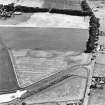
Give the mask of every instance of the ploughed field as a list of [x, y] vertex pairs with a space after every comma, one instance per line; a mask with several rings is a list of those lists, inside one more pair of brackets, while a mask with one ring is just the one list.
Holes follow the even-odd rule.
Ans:
[[[23, 49], [21, 50], [14, 50], [10, 51], [11, 58], [14, 65], [14, 69], [17, 80], [20, 87], [23, 88], [27, 89], [28, 91], [39, 90], [41, 91], [39, 92], [38, 92], [34, 95], [33, 96], [26, 99], [25, 102], [27, 102], [29, 104], [36, 103], [51, 102], [60, 101], [77, 100], [82, 99], [84, 96], [84, 92], [86, 88], [87, 80], [88, 76], [87, 72], [89, 68], [82, 65], [86, 64], [90, 64], [91, 60], [91, 54], [88, 54], [71, 51], [64, 52], [52, 50], [39, 50]], [[61, 79], [63, 80], [58, 82], [55, 80], [58, 79], [59, 80], [61, 76], [67, 76], [67, 75], [72, 76], [70, 77], [65, 79]], [[54, 84], [45, 88], [45, 84], [49, 85], [51, 81], [54, 81]], [[80, 65], [82, 66], [77, 66]]]
[[[71, 68], [73, 66], [84, 64], [86, 64], [90, 62], [90, 60], [91, 56], [83, 53], [77, 53], [72, 51], [66, 52], [60, 52], [53, 50], [43, 51], [39, 50], [13, 50], [12, 52], [10, 51], [11, 58], [14, 66], [14, 70], [20, 87], [26, 87], [41, 80], [50, 76], [56, 73], [60, 72], [64, 70], [64, 72], [67, 68]], [[81, 72], [82, 74], [82, 70], [81, 68]], [[72, 69], [71, 72], [72, 74]]]

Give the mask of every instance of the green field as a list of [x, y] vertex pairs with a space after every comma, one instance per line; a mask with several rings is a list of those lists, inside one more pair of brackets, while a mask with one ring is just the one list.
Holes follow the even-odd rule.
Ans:
[[9, 27], [1, 27], [0, 30], [0, 35], [4, 42], [8, 48], [20, 49], [33, 48], [31, 49], [37, 48], [35, 49], [50, 50], [69, 50], [84, 51], [86, 47], [86, 41], [87, 41], [89, 36], [88, 34], [88, 30], [82, 29], [78, 29], [70, 28], [72, 29], [56, 28], [25, 28], [13, 27], [15, 28]]
[[14, 73], [13, 68], [11, 64], [11, 63], [8, 53], [5, 49], [0, 49], [0, 94], [11, 92], [15, 91], [15, 90], [19, 89], [17, 81]]

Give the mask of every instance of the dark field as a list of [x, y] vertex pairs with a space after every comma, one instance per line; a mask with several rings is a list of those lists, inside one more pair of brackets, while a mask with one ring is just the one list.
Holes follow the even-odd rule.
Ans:
[[[19, 0], [23, 2], [17, 2], [17, 5], [24, 5], [30, 7], [39, 7], [37, 6], [44, 8], [50, 8], [63, 9], [79, 10], [81, 10], [81, 4], [82, 0], [36, 0], [38, 1], [34, 0], [25, 0], [27, 1], [23, 0]], [[28, 3], [30, 2], [33, 4]]]
[[51, 8], [64, 9], [68, 9], [77, 10], [81, 10], [81, 4], [82, 0], [44, 0], [44, 4], [43, 7], [47, 8]]
[[47, 50], [69, 50], [80, 51], [84, 51], [86, 46], [86, 42], [88, 39], [88, 30], [82, 29], [72, 29], [54, 28], [25, 28], [13, 27], [15, 28], [10, 27], [6, 28], [7, 27], [1, 27], [0, 30], [0, 37], [1, 37], [8, 48], [19, 49], [23, 49], [30, 48], [34, 49], [34, 48], [38, 49]]
[[17, 89], [19, 89], [16, 78], [15, 77], [15, 73], [14, 75], [13, 69], [11, 65], [11, 64], [8, 54], [5, 49], [1, 49], [0, 47], [0, 94], [11, 92], [12, 92]]

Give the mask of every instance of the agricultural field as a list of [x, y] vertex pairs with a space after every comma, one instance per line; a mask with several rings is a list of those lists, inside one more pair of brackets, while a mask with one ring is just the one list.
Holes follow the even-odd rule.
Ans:
[[[49, 87], [41, 91], [37, 94], [32, 96], [33, 97], [26, 98], [25, 102], [28, 104], [36, 103], [37, 104], [48, 102], [50, 103], [55, 102], [63, 101], [63, 100], [68, 102], [70, 100], [79, 100], [83, 98], [84, 96], [84, 92], [87, 85], [86, 86], [87, 82], [88, 70], [90, 70], [92, 69], [91, 62], [92, 55], [90, 54], [81, 53], [73, 51], [65, 51], [63, 52], [55, 50], [37, 50], [26, 49], [22, 50], [12, 50], [12, 53], [10, 50], [10, 53], [13, 65], [14, 65], [14, 71], [18, 81], [19, 86], [22, 87], [23, 87], [30, 91], [31, 90], [36, 89], [36, 90], [48, 82], [49, 83], [55, 78], [53, 77], [60, 79], [58, 78], [62, 75], [71, 74], [73, 75], [71, 77]], [[84, 66], [87, 65], [86, 67]]]
[[[32, 84], [41, 80], [59, 72], [68, 68], [70, 68], [77, 65], [89, 64], [91, 61], [91, 54], [89, 55], [84, 53], [80, 54], [82, 53], [75, 54], [77, 53], [72, 51], [70, 52], [61, 52], [53, 50], [44, 51], [38, 50], [40, 51], [34, 50], [15, 50], [10, 53], [14, 67], [15, 73], [19, 83], [19, 86], [23, 88], [24, 87], [26, 87]], [[82, 71], [81, 72], [82, 74]]]
[[52, 8], [67, 9], [71, 9], [76, 10], [74, 9], [79, 10], [77, 9], [81, 10], [81, 4], [82, 0], [1, 0], [0, 3], [3, 4], [9, 4], [13, 2], [14, 2], [16, 6], [18, 5], [30, 7], [37, 7], [48, 8]]
[[86, 49], [86, 41], [87, 41], [89, 36], [88, 34], [88, 30], [86, 29], [77, 29], [73, 28], [69, 29], [63, 28], [41, 28], [21, 27], [1, 27], [0, 30], [0, 35], [4, 42], [7, 47], [13, 49], [28, 49], [26, 48], [32, 49], [30, 48], [34, 49], [51, 50], [63, 50], [67, 51], [71, 50], [81, 51], [79, 52], [84, 51], [85, 47]]
[[[0, 11], [2, 11], [2, 15], [0, 15], [0, 26], [4, 26], [21, 27], [26, 27], [24, 26], [31, 27], [54, 27], [71, 28], [82, 28], [87, 29], [89, 20], [89, 17], [87, 16], [73, 16], [69, 14], [70, 15], [65, 14], [49, 13], [52, 9], [63, 10], [70, 10], [70, 11], [74, 10], [74, 12], [77, 11], [83, 11], [81, 7], [81, 4], [82, 0], [50, 0], [30, 0], [32, 1], [26, 0], [16, 0], [16, 3], [14, 0], [14, 3], [15, 3], [13, 7], [10, 7], [13, 9], [9, 12], [15, 11], [14, 13], [10, 15], [8, 11], [6, 15], [5, 12], [4, 13], [1, 5], [0, 9], [1, 7]], [[7, 0], [4, 1], [0, 0], [2, 6], [2, 4], [6, 5], [12, 3], [13, 1]], [[39, 8], [42, 9], [43, 9], [42, 11], [45, 9], [49, 9], [48, 10], [47, 12], [42, 12], [40, 11], [37, 13], [38, 12], [32, 12], [33, 10], [36, 11], [37, 11], [38, 7]], [[30, 12], [27, 12], [26, 9], [31, 10]], [[23, 10], [25, 11], [20, 11]], [[46, 26], [45, 24], [46, 22]]]
[[[105, 84], [101, 88], [91, 89], [93, 77], [105, 77], [105, 53], [103, 52], [85, 53], [86, 47], [86, 43], [89, 37], [89, 24], [90, 16], [75, 16], [62, 14], [48, 13], [50, 12], [45, 13], [40, 12], [40, 13], [21, 13], [14, 15], [15, 13], [9, 18], [1, 18], [0, 23], [2, 27], [0, 27], [0, 38], [3, 40], [4, 48], [1, 48], [1, 53], [0, 56], [2, 60], [0, 62], [1, 65], [0, 80], [2, 80], [0, 83], [0, 89], [10, 90], [20, 89], [26, 89], [27, 93], [23, 95], [21, 99], [25, 99], [24, 101], [29, 105], [34, 103], [34, 105], [40, 105], [44, 104], [53, 105], [65, 105], [77, 103], [85, 105], [100, 105], [104, 104]], [[19, 0], [15, 2], [15, 6], [37, 7], [44, 8], [49, 8], [49, 12], [52, 8], [65, 10], [66, 9], [75, 10], [81, 12], [82, 8], [81, 7], [81, 0], [38, 0], [29, 2], [29, 0]], [[100, 20], [100, 30], [104, 32], [104, 23], [105, 18], [104, 12], [105, 2], [101, 1], [97, 2], [89, 1], [89, 4], [95, 14]], [[105, 43], [104, 36], [99, 36], [98, 44], [102, 44]], [[9, 0], [4, 2], [1, 0], [1, 3], [8, 4], [12, 2]], [[7, 52], [2, 51], [5, 47]], [[4, 81], [9, 86], [4, 85]], [[7, 78], [5, 72], [8, 72]], [[3, 71], [1, 70], [6, 69]], [[94, 26], [94, 21], [93, 24]], [[11, 68], [9, 69], [6, 68]]]

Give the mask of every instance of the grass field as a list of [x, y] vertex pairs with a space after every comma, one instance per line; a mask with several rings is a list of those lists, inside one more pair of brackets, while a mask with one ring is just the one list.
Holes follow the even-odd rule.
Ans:
[[69, 50], [84, 51], [86, 47], [86, 41], [87, 41], [89, 36], [88, 34], [88, 30], [82, 29], [72, 29], [56, 28], [30, 28], [8, 27], [1, 27], [0, 30], [0, 37], [1, 37], [8, 48], [20, 49], [31, 48], [41, 49], [48, 50]]
[[0, 50], [0, 94], [11, 92], [15, 91], [13, 90], [19, 89], [17, 81], [14, 73], [13, 68], [11, 64], [10, 59], [7, 52], [5, 51], [7, 50], [1, 49]]
[[38, 7], [36, 6], [40, 7], [47, 8], [52, 8], [65, 9], [79, 10], [81, 10], [81, 1], [83, 0], [19, 0], [16, 5], [21, 5], [31, 7]]

